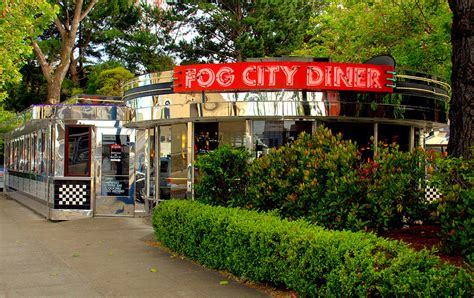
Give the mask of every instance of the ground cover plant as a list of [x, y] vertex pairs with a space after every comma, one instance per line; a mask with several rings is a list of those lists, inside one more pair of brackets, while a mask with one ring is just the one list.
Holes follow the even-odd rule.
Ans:
[[153, 225], [157, 239], [164, 245], [175, 251], [212, 268], [227, 270], [237, 276], [256, 282], [264, 282], [294, 290], [301, 296], [337, 296], [341, 295], [354, 296], [446, 296], [469, 297], [473, 290], [472, 276], [465, 271], [445, 264], [427, 251], [415, 252], [402, 243], [387, 240], [366, 232], [330, 231], [303, 220], [291, 221], [279, 217], [275, 214], [231, 208], [209, 206], [198, 202], [172, 200], [156, 206], [153, 217]]

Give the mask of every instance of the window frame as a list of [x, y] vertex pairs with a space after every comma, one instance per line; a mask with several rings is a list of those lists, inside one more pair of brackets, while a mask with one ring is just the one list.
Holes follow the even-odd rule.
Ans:
[[[83, 125], [66, 125], [65, 128], [65, 133], [64, 150], [65, 152], [64, 157], [65, 155], [64, 162], [64, 176], [73, 177], [91, 177], [91, 171], [92, 141], [92, 131], [91, 126]], [[71, 174], [69, 171], [69, 131], [70, 128], [87, 128], [88, 130], [88, 151], [89, 149], [88, 159], [87, 174]]]

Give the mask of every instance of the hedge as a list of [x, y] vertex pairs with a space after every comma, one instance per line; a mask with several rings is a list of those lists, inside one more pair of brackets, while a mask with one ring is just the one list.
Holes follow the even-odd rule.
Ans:
[[231, 208], [209, 206], [198, 202], [173, 200], [157, 205], [153, 217], [153, 225], [157, 239], [164, 245], [178, 253], [189, 257], [211, 268], [226, 270], [237, 276], [259, 283], [269, 283], [277, 286], [295, 290], [299, 295], [308, 296], [394, 296], [469, 296], [473, 293], [472, 276], [464, 270], [443, 263], [428, 251], [415, 252], [402, 243], [381, 238], [369, 233], [344, 231], [330, 231], [301, 220], [297, 221], [282, 220], [274, 214]]

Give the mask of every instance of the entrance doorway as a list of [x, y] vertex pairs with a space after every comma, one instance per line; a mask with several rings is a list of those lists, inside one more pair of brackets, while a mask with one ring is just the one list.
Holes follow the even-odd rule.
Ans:
[[134, 198], [130, 191], [130, 135], [116, 134], [106, 131], [101, 131], [101, 134], [98, 134], [99, 142], [98, 150], [101, 155], [99, 167], [99, 174], [96, 178], [96, 194], [95, 215], [112, 216], [134, 216]]
[[171, 198], [187, 198], [188, 166], [188, 149], [187, 124], [183, 123], [176, 124], [159, 127], [159, 180], [159, 186], [158, 201], [167, 200]]

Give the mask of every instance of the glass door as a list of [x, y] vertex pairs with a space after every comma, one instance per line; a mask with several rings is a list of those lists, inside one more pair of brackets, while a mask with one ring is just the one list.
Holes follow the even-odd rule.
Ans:
[[187, 188], [188, 172], [187, 168], [188, 158], [187, 146], [188, 142], [187, 137], [187, 125], [183, 123], [159, 127], [159, 180], [159, 192], [158, 196], [159, 200], [167, 200], [171, 198], [187, 198]]
[[142, 215], [150, 215], [156, 203], [156, 193], [155, 189], [156, 183], [156, 153], [155, 146], [156, 148], [155, 128], [148, 128], [150, 129], [137, 130], [136, 133], [135, 160], [136, 160], [134, 176], [135, 180], [134, 186], [135, 200], [135, 214], [142, 213]]
[[101, 134], [101, 142], [100, 181], [97, 187], [97, 191], [95, 215], [118, 216], [133, 216], [134, 212], [134, 199], [130, 192], [129, 172], [130, 152], [130, 136], [117, 134], [108, 134], [105, 132]]

